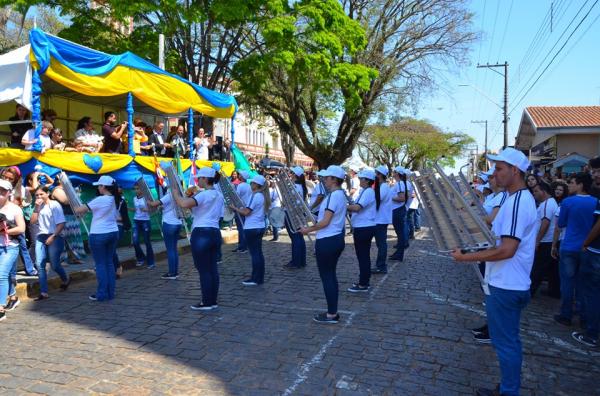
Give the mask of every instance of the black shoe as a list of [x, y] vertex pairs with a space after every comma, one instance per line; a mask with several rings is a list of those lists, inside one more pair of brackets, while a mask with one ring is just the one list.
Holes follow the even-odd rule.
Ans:
[[572, 324], [572, 323], [571, 319], [566, 318], [560, 315], [554, 315], [554, 317], [553, 317], [556, 322], [565, 326], [571, 326]]
[[178, 275], [174, 274], [166, 273], [161, 276], [161, 279], [172, 280], [176, 280], [178, 277]]
[[0, 321], [4, 321], [2, 320], [6, 319], [6, 311], [0, 311]]
[[5, 307], [5, 310], [8, 311], [14, 310], [20, 303], [20, 301], [18, 298], [14, 300], [9, 300], [9, 301]]
[[336, 316], [332, 318], [328, 317], [327, 313], [322, 313], [314, 316], [313, 319], [315, 322], [327, 324], [336, 324], [338, 323], [340, 318], [339, 314], [336, 314]]
[[40, 301], [45, 300], [50, 298], [50, 296], [49, 295], [45, 295], [41, 294], [36, 298], [35, 297], [34, 301]]
[[395, 256], [390, 256], [389, 259], [391, 261], [403, 261], [403, 258], [402, 258]]
[[72, 279], [70, 276], [67, 282], [60, 285], [61, 292], [62, 291], [66, 291], [71, 283]]
[[96, 295], [91, 295], [87, 298], [92, 301], [97, 301], [97, 299]]
[[488, 325], [486, 324], [482, 326], [477, 328], [471, 329], [471, 331], [474, 336], [479, 334], [488, 333]]
[[230, 252], [236, 253], [240, 250], [237, 248], [233, 250]]
[[191, 307], [189, 308], [193, 310], [206, 311], [211, 310], [216, 308], [216, 306], [210, 305], [205, 305], [202, 303], [194, 305], [189, 306]]
[[488, 332], [484, 332], [486, 333], [479, 333], [481, 334], [474, 335], [474, 338], [477, 343], [485, 344], [489, 344], [491, 343], [491, 339]]
[[574, 332], [571, 334], [572, 338], [581, 343], [589, 347], [597, 347], [598, 343], [597, 340], [595, 340], [588, 336], [582, 332]]
[[371, 274], [387, 274], [387, 269], [372, 268], [371, 270]]
[[239, 253], [245, 253], [249, 251], [246, 249], [240, 249], [236, 251]]
[[369, 287], [367, 286], [361, 286], [357, 284], [354, 284], [353, 286], [347, 289], [348, 292], [355, 293], [364, 293], [369, 291]]

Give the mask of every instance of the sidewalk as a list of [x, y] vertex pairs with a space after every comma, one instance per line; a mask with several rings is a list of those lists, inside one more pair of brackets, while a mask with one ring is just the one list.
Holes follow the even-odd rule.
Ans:
[[[94, 263], [92, 256], [89, 252], [83, 264], [71, 264], [63, 263], [63, 267], [71, 278], [73, 283], [89, 280], [95, 278]], [[17, 275], [17, 286], [16, 288], [19, 299], [35, 298], [39, 293], [39, 282], [37, 276], [28, 276], [20, 272]], [[132, 246], [125, 246], [117, 249], [117, 253], [121, 262], [124, 271], [134, 269], [136, 263], [135, 252]], [[164, 242], [160, 240], [152, 242], [153, 250], [157, 261], [167, 258]], [[59, 289], [61, 281], [57, 274], [48, 267], [48, 284], [50, 290]], [[237, 243], [237, 230], [221, 230], [224, 244]], [[190, 244], [186, 238], [178, 240], [178, 248], [180, 255], [190, 252]]]

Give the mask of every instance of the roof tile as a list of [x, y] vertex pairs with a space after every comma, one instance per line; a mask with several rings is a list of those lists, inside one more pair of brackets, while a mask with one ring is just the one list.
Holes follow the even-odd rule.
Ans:
[[591, 127], [600, 126], [600, 106], [535, 106], [525, 108], [538, 128], [576, 127]]

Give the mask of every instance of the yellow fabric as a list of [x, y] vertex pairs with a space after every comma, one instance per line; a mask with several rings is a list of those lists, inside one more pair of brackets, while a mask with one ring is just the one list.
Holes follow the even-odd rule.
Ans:
[[[190, 107], [196, 111], [214, 118], [232, 118], [235, 109], [233, 105], [226, 109], [215, 108], [206, 101], [190, 86], [181, 81], [169, 76], [146, 72], [122, 66], [117, 66], [108, 74], [101, 76], [89, 76], [77, 73], [65, 66], [55, 59], [51, 59], [50, 65], [45, 73], [47, 77], [76, 92], [89, 96], [116, 96], [131, 92], [137, 98], [153, 108], [167, 114], [178, 114], [187, 112]], [[35, 57], [32, 52], [32, 62], [34, 67], [38, 67]]]
[[[226, 175], [229, 177], [235, 168], [234, 162], [223, 162], [219, 161], [197, 160], [196, 165], [198, 169], [202, 167], [212, 167], [213, 163], [218, 163]], [[137, 156], [133, 159], [137, 164], [148, 170], [154, 173], [155, 169], [154, 157], [148, 156]], [[187, 159], [182, 159], [181, 162], [182, 171], [186, 171], [187, 169], [191, 167], [191, 161]], [[164, 161], [168, 162], [172, 161], [172, 158], [166, 158], [158, 157], [159, 164]]]
[[[96, 174], [96, 173], [85, 164], [83, 159], [86, 153], [72, 152], [66, 153], [62, 151], [53, 150], [49, 150], [42, 155], [35, 155], [39, 161], [54, 167], [70, 172], [74, 172], [86, 174]], [[93, 157], [99, 156], [102, 160], [102, 166], [97, 174], [102, 174], [109, 173], [125, 167], [132, 161], [132, 157], [127, 155], [113, 154], [88, 154], [86, 155]]]
[[24, 163], [30, 160], [35, 155], [30, 151], [25, 151], [20, 149], [8, 148], [0, 148], [0, 167], [4, 167], [8, 166], [17, 165]]

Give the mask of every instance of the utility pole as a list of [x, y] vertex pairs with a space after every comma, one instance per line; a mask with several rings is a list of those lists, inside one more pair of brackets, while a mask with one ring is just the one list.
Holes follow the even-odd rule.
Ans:
[[[488, 150], [488, 121], [486, 120], [477, 120], [473, 121], [472, 119], [471, 123], [478, 124], [485, 124], [485, 131], [484, 150], [484, 156], [487, 156]], [[485, 165], [486, 171], [488, 170], [487, 167], [487, 160], [486, 158]]]
[[[477, 68], [487, 68], [491, 70], [504, 77], [504, 94], [503, 113], [504, 135], [504, 139], [503, 148], [506, 148], [508, 145], [508, 63], [504, 62], [503, 64], [493, 64], [477, 65]], [[504, 73], [499, 72], [494, 69], [500, 67], [504, 67]]]

